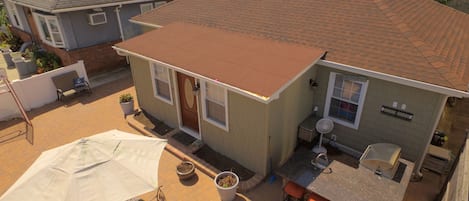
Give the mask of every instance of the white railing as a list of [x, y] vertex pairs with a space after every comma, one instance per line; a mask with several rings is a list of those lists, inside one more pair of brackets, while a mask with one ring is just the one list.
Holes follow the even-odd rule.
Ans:
[[[56, 89], [51, 78], [57, 75], [72, 71], [76, 71], [79, 76], [85, 78], [89, 82], [83, 61], [78, 61], [77, 63], [30, 77], [25, 79], [12, 81], [11, 84], [19, 98], [25, 110], [28, 111], [35, 108], [38, 108], [46, 104], [56, 101], [57, 99]], [[10, 93], [0, 93], [0, 121], [8, 120], [14, 117], [19, 117], [20, 113]], [[0, 85], [0, 91], [6, 91], [7, 87], [4, 85]]]

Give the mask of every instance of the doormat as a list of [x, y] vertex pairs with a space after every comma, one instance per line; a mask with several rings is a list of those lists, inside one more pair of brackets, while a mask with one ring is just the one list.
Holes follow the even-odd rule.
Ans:
[[236, 173], [241, 181], [245, 181], [249, 179], [255, 175], [255, 173], [248, 169], [244, 167], [235, 161], [215, 151], [205, 144], [204, 146], [194, 153], [195, 155], [211, 165], [221, 171], [230, 171], [230, 170]]
[[173, 138], [177, 141], [185, 146], [188, 146], [191, 145], [194, 141], [198, 140], [197, 139], [182, 131], [181, 131], [177, 133], [173, 135], [172, 134], [172, 139]]
[[139, 111], [141, 112], [137, 112], [134, 116], [135, 120], [136, 120], [144, 125], [145, 127], [146, 128], [153, 131], [162, 136], [166, 135], [168, 133], [174, 129], [170, 127], [163, 122], [157, 119], [146, 112], [144, 111]]

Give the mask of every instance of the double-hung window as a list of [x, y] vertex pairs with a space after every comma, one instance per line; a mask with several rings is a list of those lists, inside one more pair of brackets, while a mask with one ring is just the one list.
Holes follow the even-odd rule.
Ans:
[[220, 86], [207, 82], [203, 82], [202, 85], [204, 119], [213, 124], [225, 130], [228, 130], [228, 115], [227, 100], [227, 93], [226, 89]]
[[351, 76], [332, 72], [330, 75], [327, 95], [324, 114], [325, 117], [329, 117], [337, 123], [353, 128], [358, 129], [360, 118], [361, 113], [363, 106], [364, 101], [367, 88], [368, 82], [365, 78], [356, 76]]
[[42, 40], [44, 42], [55, 47], [65, 47], [64, 38], [61, 30], [59, 25], [57, 17], [52, 15], [45, 15], [37, 13], [34, 13], [34, 18]]
[[19, 20], [19, 16], [16, 5], [13, 3], [7, 0], [4, 1], [4, 2], [8, 10], [9, 15], [11, 24], [15, 27], [19, 28], [19, 29], [23, 30], [23, 28], [20, 18]]
[[169, 75], [169, 71], [167, 67], [160, 65], [162, 64], [151, 63], [150, 67], [151, 67], [153, 85], [154, 89], [154, 96], [170, 104], [172, 104], [172, 97], [171, 92]]

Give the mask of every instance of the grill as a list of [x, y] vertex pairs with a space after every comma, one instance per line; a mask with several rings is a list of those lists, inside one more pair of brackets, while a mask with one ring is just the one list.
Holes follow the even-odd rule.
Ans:
[[400, 157], [401, 152], [401, 148], [397, 145], [386, 143], [378, 143], [376, 144], [372, 144], [367, 147], [365, 151], [360, 158], [360, 166], [369, 169], [379, 175], [392, 179], [396, 172], [399, 163], [398, 161]]

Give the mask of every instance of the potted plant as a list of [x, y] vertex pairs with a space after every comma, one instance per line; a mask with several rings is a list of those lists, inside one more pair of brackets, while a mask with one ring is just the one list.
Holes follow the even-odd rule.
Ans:
[[1, 51], [5, 61], [6, 62], [8, 67], [15, 66], [12, 59], [11, 53], [15, 52], [19, 50], [23, 42], [19, 37], [10, 33], [3, 33], [0, 37], [4, 42], [1, 45]]
[[55, 54], [50, 52], [40, 51], [42, 50], [37, 50], [34, 55], [35, 57], [35, 62], [37, 66], [37, 73], [41, 73], [53, 70], [61, 67], [62, 66], [60, 57], [59, 57]]
[[187, 160], [184, 160], [177, 166], [176, 171], [178, 176], [180, 180], [187, 180], [191, 178], [195, 175], [195, 165], [191, 162]]
[[120, 95], [119, 100], [120, 105], [124, 114], [124, 115], [128, 115], [133, 113], [134, 111], [134, 104], [133, 97], [130, 93], [127, 93]]
[[33, 62], [33, 52], [32, 52], [28, 49], [26, 49], [24, 53], [18, 52], [11, 53], [12, 59], [21, 80], [22, 79], [28, 77], [36, 72], [37, 67], [35, 62]]
[[236, 195], [236, 191], [239, 183], [239, 178], [234, 172], [230, 171], [225, 171], [220, 173], [214, 178], [214, 182], [217, 188], [219, 194], [222, 201], [233, 201]]

